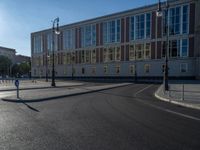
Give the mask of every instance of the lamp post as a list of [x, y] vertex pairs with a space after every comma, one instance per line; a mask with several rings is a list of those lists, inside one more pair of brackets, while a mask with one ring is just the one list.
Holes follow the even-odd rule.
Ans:
[[[55, 87], [56, 86], [55, 81], [55, 69], [54, 58], [55, 44], [55, 34], [58, 35], [60, 34], [59, 27], [59, 18], [58, 17], [56, 18], [52, 21], [53, 25], [52, 30], [52, 42], [53, 54], [52, 58], [53, 56], [52, 62], [53, 60], [52, 65], [52, 81], [51, 86]], [[57, 23], [56, 30], [55, 27], [55, 23]]]
[[[168, 91], [169, 90], [168, 79], [168, 63], [169, 47], [169, 20], [168, 13], [169, 7], [168, 0], [166, 0], [166, 14], [168, 14], [164, 16], [166, 16], [165, 20], [165, 24], [164, 24], [166, 31], [166, 43], [165, 41], [166, 46], [164, 47], [166, 47], [165, 54], [165, 60], [164, 75], [164, 85], [165, 91]], [[160, 0], [159, 0], [157, 13], [157, 17], [159, 17], [163, 16], [162, 7], [161, 9], [161, 4]]]

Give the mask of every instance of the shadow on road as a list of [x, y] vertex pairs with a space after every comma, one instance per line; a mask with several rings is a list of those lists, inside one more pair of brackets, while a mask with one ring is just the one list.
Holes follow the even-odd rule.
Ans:
[[22, 104], [23, 104], [29, 108], [30, 109], [36, 112], [41, 112], [35, 108], [34, 108], [26, 103], [25, 102], [24, 103], [22, 99], [19, 100], [22, 100]]

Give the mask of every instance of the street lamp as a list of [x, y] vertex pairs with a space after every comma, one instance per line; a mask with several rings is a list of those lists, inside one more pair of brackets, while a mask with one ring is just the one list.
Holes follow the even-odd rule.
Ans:
[[[169, 7], [168, 0], [166, 0], [166, 14], [168, 14], [164, 16], [166, 16], [165, 21], [164, 27], [166, 30], [166, 43], [165, 41], [166, 46], [164, 47], [166, 47], [165, 54], [165, 60], [164, 75], [164, 85], [165, 91], [168, 91], [169, 90], [168, 79], [168, 62], [169, 46], [169, 24], [168, 13]], [[160, 0], [159, 0], [157, 14], [156, 12], [157, 16], [158, 17], [159, 17], [163, 16], [162, 7], [161, 9], [161, 4]]]
[[[54, 57], [55, 43], [55, 34], [58, 35], [60, 34], [59, 27], [59, 18], [58, 17], [56, 18], [52, 21], [53, 25], [52, 30], [52, 42], [53, 54], [52, 58], [53, 56], [53, 58], [52, 62], [53, 60], [52, 65], [52, 81], [51, 86], [55, 87], [56, 86], [55, 81], [55, 70], [54, 61]], [[56, 30], [55, 27], [55, 23], [57, 23]]]

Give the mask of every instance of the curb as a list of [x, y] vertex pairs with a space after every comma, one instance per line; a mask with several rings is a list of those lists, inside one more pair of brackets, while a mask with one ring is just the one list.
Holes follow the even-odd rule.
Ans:
[[8, 102], [19, 103], [29, 103], [40, 102], [47, 101], [51, 100], [56, 99], [67, 97], [75, 96], [80, 95], [91, 93], [93, 93], [106, 90], [117, 88], [131, 85], [133, 83], [128, 83], [130, 84], [120, 85], [118, 86], [105, 88], [96, 90], [91, 90], [83, 92], [76, 93], [63, 95], [48, 97], [37, 99], [28, 100], [16, 99], [2, 98], [1, 100]]
[[156, 92], [154, 94], [155, 97], [160, 100], [163, 101], [171, 103], [177, 105], [189, 108], [200, 110], [200, 107], [198, 106], [197, 106], [190, 104], [185, 103], [176, 101], [174, 100], [170, 100], [170, 99], [159, 96], [158, 92], [157, 91], [158, 91], [160, 87], [159, 87]]
[[[56, 88], [60, 88], [67, 87], [65, 88], [70, 87], [82, 86], [85, 84], [81, 84], [79, 85], [71, 85], [67, 86], [67, 85], [52, 87], [52, 86], [41, 87], [37, 87], [23, 88], [19, 88], [19, 90], [30, 90], [39, 89], [43, 89]], [[0, 88], [0, 92], [11, 91], [16, 91], [16, 88], [12, 88], [14, 89], [3, 89], [1, 90]]]

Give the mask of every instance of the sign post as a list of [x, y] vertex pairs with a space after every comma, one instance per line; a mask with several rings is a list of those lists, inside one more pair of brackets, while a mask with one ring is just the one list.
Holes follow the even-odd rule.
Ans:
[[15, 80], [15, 85], [17, 89], [17, 98], [19, 98], [19, 80]]

